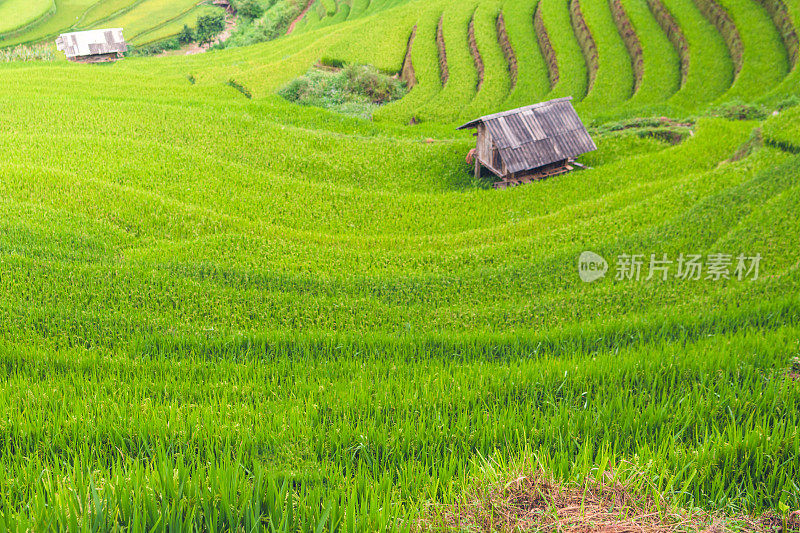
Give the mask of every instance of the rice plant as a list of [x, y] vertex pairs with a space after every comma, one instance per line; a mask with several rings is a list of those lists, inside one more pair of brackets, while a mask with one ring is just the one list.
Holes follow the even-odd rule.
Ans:
[[[800, 216], [798, 94], [782, 35], [768, 10], [753, 2], [718, 0], [735, 22], [744, 47], [739, 75], [725, 38], [692, 0], [661, 0], [685, 37], [690, 57], [685, 84], [674, 45], [645, 0], [620, 0], [631, 28], [615, 19], [614, 2], [580, 2], [600, 66], [589, 91], [587, 65], [566, 0], [451, 1], [320, 2], [323, 12], [287, 37], [190, 56], [131, 57], [109, 66], [13, 61], [0, 65], [0, 260], [0, 529], [14, 531], [420, 531], [472, 501], [525, 465], [568, 488], [609, 479], [654, 505], [654, 521], [682, 512], [757, 520], [765, 513], [783, 526], [800, 505], [800, 391], [795, 360], [800, 356], [800, 279], [797, 248]], [[552, 97], [571, 95], [599, 148], [579, 160], [590, 168], [498, 192], [464, 160], [475, 139], [453, 127], [459, 121]], [[289, 102], [278, 94], [311, 70], [354, 63], [394, 88], [409, 57], [418, 83], [407, 94], [377, 110], [373, 120]], [[151, 1], [57, 2], [55, 14], [17, 38], [39, 40], [72, 26], [120, 23], [142, 37], [165, 33], [189, 7]], [[579, 256], [590, 250], [608, 261], [606, 277], [586, 284], [579, 276]], [[689, 280], [675, 273], [687, 255], [728, 264]], [[631, 54], [619, 30], [635, 32], [644, 66], [636, 92]], [[553, 86], [537, 33], [545, 30], [560, 73]], [[640, 257], [641, 276], [625, 278], [620, 257]], [[758, 272], [736, 270], [739, 257], [760, 257]], [[341, 84], [320, 84], [321, 100], [338, 98]], [[656, 260], [667, 257], [666, 275], [647, 276]], [[798, 2], [785, 1], [787, 13], [796, 20]]]

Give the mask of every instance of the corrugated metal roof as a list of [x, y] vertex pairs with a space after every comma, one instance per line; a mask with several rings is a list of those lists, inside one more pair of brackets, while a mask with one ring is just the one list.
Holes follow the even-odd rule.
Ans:
[[513, 110], [482, 117], [461, 126], [457, 129], [475, 128], [480, 122], [485, 125], [491, 136], [509, 173], [530, 170], [566, 159], [572, 158], [597, 149], [583, 124], [571, 104], [571, 97], [567, 97], [540, 103]]
[[126, 52], [128, 48], [123, 36], [123, 31], [120, 27], [111, 29], [103, 29], [69, 33], [60, 35], [56, 41], [57, 49], [64, 52], [68, 58], [114, 53], [122, 53]]

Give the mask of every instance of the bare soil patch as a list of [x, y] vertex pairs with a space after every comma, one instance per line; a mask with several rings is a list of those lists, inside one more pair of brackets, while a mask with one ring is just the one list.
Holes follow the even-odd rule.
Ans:
[[772, 513], [756, 517], [744, 516], [721, 516], [697, 510], [689, 511], [670, 508], [667, 503], [636, 493], [607, 474], [598, 482], [588, 482], [584, 486], [561, 484], [540, 472], [518, 475], [510, 480], [475, 486], [459, 505], [437, 508], [431, 507], [418, 524], [419, 531], [521, 532], [525, 531], [571, 533], [655, 533], [700, 532], [711, 533], [756, 532], [787, 533], [800, 531], [800, 511], [791, 514], [786, 521]]

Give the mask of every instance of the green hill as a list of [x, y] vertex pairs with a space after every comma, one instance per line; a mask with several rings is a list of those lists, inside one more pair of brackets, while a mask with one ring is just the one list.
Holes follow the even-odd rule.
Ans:
[[134, 45], [142, 45], [172, 37], [178, 34], [184, 24], [193, 25], [198, 15], [222, 11], [207, 0], [6, 0], [0, 3], [0, 24], [0, 49], [53, 41], [60, 33], [110, 27], [123, 27], [128, 42]]
[[[513, 478], [526, 465], [567, 483], [612, 473], [645, 496], [663, 497], [669, 505], [731, 515], [800, 509], [800, 390], [790, 362], [800, 355], [800, 263], [797, 251], [800, 219], [797, 40], [798, 0], [452, 1], [334, 0], [315, 3], [292, 34], [269, 42], [190, 56], [128, 58], [112, 65], [0, 62], [0, 151], [0, 377], [0, 530], [189, 530], [362, 531], [423, 529], [432, 510], [460, 503], [475, 482], [494, 472]], [[581, 158], [590, 168], [503, 192], [474, 177], [464, 158], [475, 139], [453, 127], [476, 116], [570, 94], [600, 149]], [[389, 73], [400, 72], [408, 53], [417, 82], [406, 97], [380, 108], [371, 121], [289, 103], [276, 92], [318, 62], [371, 64]], [[87, 26], [116, 24], [147, 32], [195, 7], [179, 3], [55, 0], [56, 11], [0, 45], [39, 40], [83, 20]], [[610, 263], [606, 279], [584, 284], [578, 274], [579, 256], [594, 251]], [[698, 280], [675, 276], [693, 254], [704, 263]], [[640, 279], [626, 279], [625, 258], [641, 261]], [[666, 258], [669, 276], [650, 268]]]

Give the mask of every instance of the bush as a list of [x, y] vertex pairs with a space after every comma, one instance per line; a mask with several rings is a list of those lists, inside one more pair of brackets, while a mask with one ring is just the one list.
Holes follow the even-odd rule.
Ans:
[[177, 37], [178, 42], [182, 44], [189, 44], [195, 40], [195, 34], [194, 30], [185, 24], [183, 28]]
[[196, 35], [197, 41], [201, 44], [207, 44], [213, 41], [217, 35], [223, 31], [225, 27], [225, 18], [223, 14], [219, 13], [199, 16], [197, 19], [197, 26]]
[[243, 18], [252, 20], [260, 18], [264, 14], [265, 10], [264, 6], [257, 0], [246, 0], [238, 6], [237, 13]]
[[400, 80], [381, 73], [374, 66], [360, 65], [349, 65], [341, 69], [314, 67], [303, 76], [294, 80], [285, 86], [279, 93], [284, 99], [304, 105], [320, 107], [347, 114], [370, 118], [377, 106], [402, 98], [407, 92], [405, 85]]
[[349, 65], [343, 71], [344, 75], [347, 80], [347, 86], [349, 91], [355, 94], [362, 95], [370, 99], [373, 103], [382, 104], [401, 98], [405, 93], [405, 86], [398, 79], [387, 76], [381, 73], [375, 68], [371, 66], [359, 65]]
[[766, 108], [759, 105], [755, 105], [734, 101], [735, 102], [726, 103], [712, 109], [709, 113], [712, 116], [723, 118], [730, 120], [763, 120], [767, 118], [768, 112]]
[[778, 102], [775, 106], [775, 110], [782, 111], [796, 106], [800, 104], [800, 99], [796, 96], [792, 95]]

